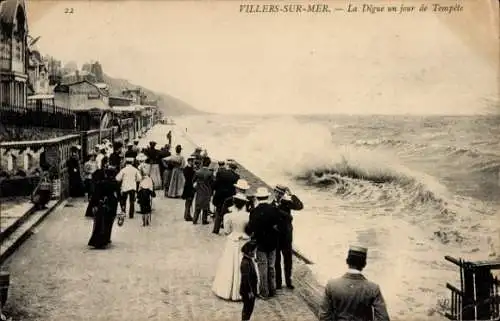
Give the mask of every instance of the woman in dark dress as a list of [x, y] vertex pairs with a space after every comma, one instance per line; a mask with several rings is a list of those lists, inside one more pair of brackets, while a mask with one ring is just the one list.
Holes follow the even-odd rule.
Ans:
[[192, 221], [191, 210], [193, 201], [195, 194], [195, 190], [193, 186], [194, 180], [195, 171], [194, 164], [194, 157], [189, 157], [187, 160], [187, 166], [184, 167], [183, 172], [185, 180], [184, 185], [183, 192], [181, 197], [185, 200], [185, 208], [184, 219], [187, 221]]
[[100, 249], [105, 248], [111, 241], [111, 234], [114, 221], [115, 220], [118, 206], [119, 186], [115, 179], [115, 169], [106, 168], [97, 172], [96, 173], [96, 187], [93, 197], [96, 197], [97, 204], [94, 219], [93, 231], [90, 239], [87, 245]]
[[82, 179], [80, 169], [80, 163], [78, 153], [80, 149], [76, 146], [71, 147], [71, 157], [67, 160], [66, 165], [68, 170], [69, 182], [69, 197], [84, 197], [84, 191]]
[[[92, 185], [94, 189], [95, 189], [99, 182], [103, 180], [103, 178], [105, 175], [105, 170], [109, 168], [109, 159], [106, 157], [102, 159], [102, 163], [101, 168], [98, 169], [93, 173], [92, 178]], [[88, 203], [88, 204], [85, 215], [87, 217], [94, 217], [95, 212], [97, 211], [100, 199], [100, 195], [96, 195], [92, 194], [92, 195]]]

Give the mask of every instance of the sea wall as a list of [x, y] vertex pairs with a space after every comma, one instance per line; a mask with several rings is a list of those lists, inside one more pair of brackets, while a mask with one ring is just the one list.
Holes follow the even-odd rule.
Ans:
[[[294, 291], [305, 301], [314, 314], [318, 315], [319, 307], [324, 290], [324, 286], [319, 283], [315, 277], [313, 271], [314, 262], [308, 259], [307, 256], [294, 249], [293, 268], [292, 278], [294, 283], [295, 289]], [[268, 189], [272, 189], [272, 187], [260, 178], [238, 162], [236, 162], [238, 165], [240, 177], [248, 181], [251, 188], [249, 192], [251, 194], [259, 187], [267, 187]]]

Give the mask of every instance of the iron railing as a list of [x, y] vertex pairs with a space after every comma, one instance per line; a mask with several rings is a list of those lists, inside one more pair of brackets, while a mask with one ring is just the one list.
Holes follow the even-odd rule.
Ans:
[[48, 128], [71, 129], [75, 129], [75, 114], [70, 109], [53, 105], [54, 104], [43, 103], [37, 102], [39, 103], [31, 103], [26, 106], [17, 106], [5, 104], [0, 104], [0, 122], [4, 124], [19, 126], [44, 127]]

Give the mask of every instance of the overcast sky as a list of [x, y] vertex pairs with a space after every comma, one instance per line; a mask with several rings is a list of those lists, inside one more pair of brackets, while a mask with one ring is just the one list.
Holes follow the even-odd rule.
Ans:
[[[484, 113], [488, 101], [498, 99], [498, 68], [497, 61], [462, 39], [440, 19], [431, 14], [354, 14], [338, 13], [328, 14], [245, 14], [239, 12], [240, 2], [223, 1], [219, 2], [126, 1], [57, 1], [33, 1], [28, 3], [29, 27], [31, 35], [42, 37], [37, 45], [40, 50], [65, 61], [74, 60], [81, 64], [90, 60], [100, 61], [106, 73], [177, 97], [202, 110], [225, 113], [354, 113], [369, 114], [434, 113], [447, 114]], [[493, 47], [499, 42], [497, 37], [484, 42]], [[73, 14], [65, 14], [65, 8], [73, 8]], [[343, 2], [335, 2], [340, 7], [346, 7]]]

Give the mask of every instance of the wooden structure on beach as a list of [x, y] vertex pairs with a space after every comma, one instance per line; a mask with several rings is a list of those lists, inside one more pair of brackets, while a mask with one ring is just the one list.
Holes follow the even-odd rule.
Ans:
[[460, 289], [448, 283], [446, 285], [451, 292], [451, 299], [450, 310], [445, 316], [450, 320], [460, 321], [465, 320], [500, 320], [500, 299], [499, 290], [500, 282], [497, 277], [494, 277], [491, 271], [500, 269], [500, 260], [492, 261], [488, 261], [468, 262], [461, 259], [457, 259], [449, 256], [445, 256], [446, 260], [456, 265], [460, 268]]

